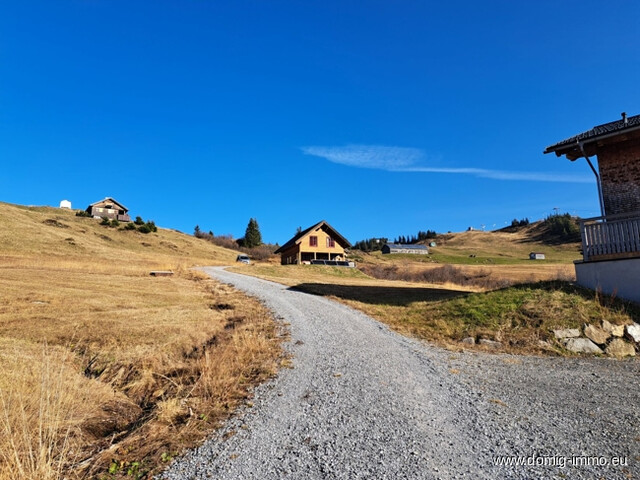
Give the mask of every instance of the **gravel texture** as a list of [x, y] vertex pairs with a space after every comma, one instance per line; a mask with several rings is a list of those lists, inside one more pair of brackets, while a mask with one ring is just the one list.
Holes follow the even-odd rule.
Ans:
[[[161, 475], [160, 479], [453, 479], [534, 479], [538, 478], [605, 479], [640, 478], [640, 362], [633, 360], [540, 358], [451, 352], [404, 337], [358, 311], [324, 298], [290, 290], [285, 286], [225, 271], [220, 268], [206, 268], [207, 273], [262, 300], [287, 327], [292, 337], [287, 347], [293, 356], [293, 369], [283, 369], [277, 378], [255, 389], [255, 398], [203, 445], [178, 459]], [[539, 465], [507, 466], [494, 464], [495, 456], [520, 456], [523, 461]], [[593, 463], [613, 462], [612, 457], [626, 457], [627, 466], [598, 465]], [[589, 460], [572, 456], [599, 457]]]

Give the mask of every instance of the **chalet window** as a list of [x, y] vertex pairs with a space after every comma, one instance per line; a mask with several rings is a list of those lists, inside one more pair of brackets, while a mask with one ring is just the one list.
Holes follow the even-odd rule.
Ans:
[[326, 240], [326, 244], [327, 248], [334, 248], [335, 246], [335, 241], [333, 238], [329, 237], [327, 237]]
[[317, 236], [310, 236], [309, 239], [309, 246], [312, 247], [317, 247], [318, 245], [318, 240]]

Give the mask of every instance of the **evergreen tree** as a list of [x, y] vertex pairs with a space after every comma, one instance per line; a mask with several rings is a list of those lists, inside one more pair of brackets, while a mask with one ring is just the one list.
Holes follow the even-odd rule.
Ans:
[[194, 233], [193, 235], [198, 238], [200, 238], [202, 234], [199, 225], [196, 225], [194, 229]]
[[243, 246], [250, 248], [256, 247], [262, 244], [262, 240], [261, 235], [258, 224], [256, 219], [251, 218], [247, 226], [245, 233], [244, 239]]

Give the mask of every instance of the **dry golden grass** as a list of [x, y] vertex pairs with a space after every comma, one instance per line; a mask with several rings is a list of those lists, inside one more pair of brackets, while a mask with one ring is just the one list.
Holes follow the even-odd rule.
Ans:
[[315, 265], [288, 265], [284, 266], [266, 262], [256, 263], [249, 265], [239, 265], [229, 268], [229, 271], [251, 275], [268, 280], [291, 286], [297, 286], [301, 284], [336, 285], [371, 287], [396, 289], [394, 288], [422, 289], [427, 288], [436, 291], [444, 291], [452, 289], [458, 291], [481, 291], [482, 289], [471, 286], [467, 287], [455, 285], [449, 283], [437, 284], [429, 284], [413, 282], [392, 280], [382, 280], [371, 277], [356, 268], [335, 267]]
[[[431, 249], [432, 253], [431, 257], [440, 262], [478, 264], [502, 264], [525, 263], [570, 263], [580, 258], [580, 243], [553, 244], [545, 243], [539, 225], [532, 225], [513, 232], [497, 231], [473, 231], [441, 235], [437, 240], [437, 246]], [[529, 252], [541, 252], [545, 254], [547, 260], [530, 262], [529, 257]]]
[[0, 438], [0, 479], [18, 478], [33, 480], [45, 479], [54, 480], [61, 477], [67, 466], [80, 459], [78, 455], [83, 443], [82, 423], [91, 416], [96, 405], [101, 405], [105, 399], [114, 395], [108, 386], [87, 378], [80, 374], [71, 361], [71, 354], [63, 349], [35, 345], [29, 342], [2, 340], [0, 345], [0, 426], [2, 434]]
[[[575, 281], [573, 261], [580, 258], [580, 245], [576, 243], [549, 245], [535, 238], [538, 227], [527, 227], [513, 233], [503, 232], [480, 232], [476, 231], [442, 235], [438, 237], [436, 247], [430, 248], [430, 255], [417, 255], [403, 254], [383, 255], [379, 252], [366, 253], [354, 251], [351, 256], [364, 271], [379, 279], [395, 279], [429, 283], [429, 278], [443, 276], [434, 271], [446, 265], [454, 265], [461, 275], [478, 280], [468, 282], [486, 289], [515, 284], [554, 280]], [[540, 261], [529, 261], [530, 251], [543, 252], [548, 259]]]
[[392, 279], [431, 283], [447, 283], [459, 285], [473, 285], [486, 290], [517, 284], [554, 280], [575, 281], [575, 270], [573, 265], [560, 264], [512, 265], [488, 265], [484, 266], [470, 265], [459, 265], [428, 263], [389, 263], [364, 263], [359, 266], [360, 270], [376, 278], [383, 279]]
[[[231, 263], [237, 253], [176, 232], [164, 230], [146, 235], [100, 226], [97, 220], [75, 217], [72, 213], [50, 208], [23, 208], [0, 203], [0, 413], [2, 432], [0, 439], [0, 480], [19, 478], [34, 479], [125, 477], [145, 478], [187, 446], [197, 443], [249, 395], [251, 386], [275, 373], [280, 351], [277, 328], [261, 304], [188, 268], [195, 264]], [[149, 270], [174, 270], [173, 277], [150, 277]]]
[[[581, 258], [579, 243], [549, 244], [542, 242], [539, 236], [540, 227], [533, 225], [511, 233], [500, 231], [485, 232], [475, 231], [440, 235], [436, 240], [437, 246], [430, 249], [430, 255], [412, 255], [404, 254], [382, 255], [381, 252], [365, 253], [354, 251], [353, 256], [360, 264], [367, 265], [400, 266], [408, 272], [417, 272], [437, 268], [445, 264], [452, 264], [462, 271], [470, 275], [476, 275], [482, 272], [488, 272], [496, 279], [513, 284], [561, 279], [570, 281], [576, 279], [572, 262]], [[529, 261], [529, 252], [545, 252], [546, 260]]]

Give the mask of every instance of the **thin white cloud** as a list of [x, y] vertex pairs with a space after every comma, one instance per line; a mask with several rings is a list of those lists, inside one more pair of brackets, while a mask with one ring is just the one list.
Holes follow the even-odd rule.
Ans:
[[424, 163], [427, 159], [425, 152], [416, 148], [380, 146], [376, 145], [348, 145], [341, 147], [325, 147], [317, 146], [301, 147], [302, 152], [308, 155], [316, 156], [338, 164], [360, 168], [376, 169], [394, 172], [438, 173], [471, 175], [482, 178], [511, 181], [563, 182], [568, 183], [590, 183], [594, 181], [593, 177], [585, 175], [573, 175], [533, 172], [496, 170], [468, 167], [433, 167], [425, 166]]
[[424, 154], [421, 149], [401, 147], [392, 147], [373, 145], [349, 145], [342, 147], [320, 147], [316, 146], [304, 147], [301, 149], [305, 154], [320, 157], [335, 163], [361, 168], [367, 168], [387, 170], [393, 170], [410, 167], [420, 160], [424, 159]]

